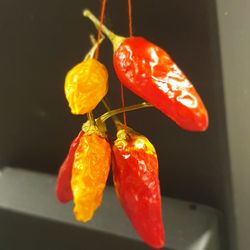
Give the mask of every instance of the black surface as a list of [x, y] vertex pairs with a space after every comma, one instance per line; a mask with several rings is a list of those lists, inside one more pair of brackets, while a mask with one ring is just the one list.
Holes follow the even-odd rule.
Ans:
[[[21, 167], [27, 167], [37, 171], [56, 173], [67, 151], [68, 145], [80, 128], [83, 118], [70, 115], [63, 91], [64, 76], [68, 69], [78, 62], [89, 48], [88, 34], [95, 31], [93, 25], [86, 19], [81, 16], [81, 12], [84, 7], [88, 7], [98, 14], [99, 1], [73, 1], [1, 0], [0, 13], [1, 32], [0, 49], [0, 72], [1, 76], [0, 93], [0, 113], [2, 118], [0, 128], [0, 164], [5, 164]], [[167, 50], [192, 81], [200, 93], [209, 111], [210, 117], [210, 126], [207, 133], [189, 133], [181, 130], [171, 121], [158, 111], [151, 109], [128, 114], [128, 121], [130, 126], [149, 137], [157, 149], [159, 155], [162, 192], [171, 196], [201, 202], [222, 209], [223, 205], [223, 189], [226, 184], [222, 179], [228, 169], [223, 169], [226, 154], [222, 88], [219, 67], [216, 15], [213, 1], [206, 0], [202, 1], [195, 0], [189, 1], [162, 1], [148, 0], [143, 2], [143, 9], [140, 1], [134, 1], [134, 26], [135, 34], [143, 36]], [[126, 1], [109, 0], [108, 3], [106, 23], [117, 33], [127, 35], [127, 24]], [[107, 40], [101, 49], [101, 60], [110, 68], [110, 91], [109, 96], [114, 106], [120, 106], [119, 86], [113, 72], [111, 57], [112, 52], [110, 44]], [[139, 99], [127, 91], [126, 96], [126, 104], [136, 103]]]
[[[74, 1], [8, 0], [0, 0], [0, 73], [1, 77], [0, 90], [0, 164], [26, 168], [43, 172], [56, 173], [67, 151], [68, 146], [72, 139], [79, 131], [83, 118], [71, 116], [63, 92], [63, 85], [65, 74], [72, 66], [80, 61], [90, 46], [88, 36], [90, 32], [95, 32], [93, 25], [81, 15], [82, 8], [89, 7], [95, 14], [99, 14], [99, 0]], [[204, 100], [210, 115], [210, 127], [206, 133], [190, 133], [183, 131], [157, 110], [149, 109], [128, 114], [129, 125], [149, 138], [155, 146], [159, 154], [161, 187], [163, 194], [182, 199], [198, 202], [212, 206], [226, 212], [231, 204], [231, 184], [226, 135], [222, 79], [221, 75], [215, 1], [207, 0], [172, 1], [146, 0], [144, 1], [133, 1], [135, 35], [143, 36], [166, 49], [191, 80]], [[126, 36], [128, 29], [126, 7], [126, 1], [108, 0], [106, 24], [118, 33]], [[119, 86], [112, 69], [112, 47], [106, 40], [100, 50], [102, 61], [108, 66], [110, 73], [110, 90], [109, 95], [114, 107], [120, 106]], [[126, 104], [138, 103], [138, 98], [126, 90]], [[95, 114], [99, 114], [104, 111], [100, 107]]]
[[[0, 113], [2, 118], [0, 128], [0, 164], [7, 164], [12, 166], [27, 167], [37, 171], [56, 173], [61, 162], [66, 154], [69, 143], [80, 128], [83, 118], [70, 115], [63, 92], [64, 76], [68, 69], [81, 60], [84, 54], [89, 48], [88, 34], [95, 31], [93, 25], [86, 19], [81, 16], [81, 12], [84, 7], [88, 7], [98, 14], [99, 1], [50, 1], [26, 0], [22, 1], [12, 0], [5, 1], [1, 0], [0, 13], [0, 28], [1, 32], [0, 49], [0, 72], [1, 76], [0, 93]], [[189, 133], [181, 130], [171, 121], [158, 111], [151, 109], [128, 114], [128, 121], [130, 126], [147, 136], [154, 144], [158, 152], [160, 164], [160, 174], [162, 193], [169, 196], [203, 203], [220, 209], [224, 211], [229, 198], [225, 196], [225, 190], [229, 189], [230, 183], [227, 155], [222, 86], [220, 70], [215, 8], [214, 1], [162, 1], [148, 0], [143, 2], [143, 9], [140, 1], [134, 1], [134, 24], [135, 34], [143, 36], [167, 50], [183, 70], [190, 78], [204, 100], [210, 115], [210, 126], [207, 133]], [[107, 14], [107, 23], [116, 33], [127, 35], [127, 24], [126, 1], [109, 0]], [[109, 96], [115, 107], [120, 105], [119, 86], [113, 72], [111, 59], [112, 49], [106, 40], [101, 49], [101, 61], [105, 63], [110, 70], [110, 91]], [[132, 104], [140, 100], [126, 90], [126, 104]], [[100, 108], [97, 113], [104, 110]]]

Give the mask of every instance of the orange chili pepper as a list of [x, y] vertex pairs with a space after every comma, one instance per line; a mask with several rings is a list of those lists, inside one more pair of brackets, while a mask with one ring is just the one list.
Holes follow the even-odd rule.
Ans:
[[74, 114], [85, 114], [90, 112], [93, 110], [106, 94], [108, 90], [108, 74], [107, 70], [105, 66], [95, 59], [87, 59], [77, 65], [70, 70], [67, 75], [65, 81], [65, 94], [72, 112]]
[[109, 144], [104, 137], [101, 136], [94, 132], [94, 133], [88, 135], [86, 134], [81, 137], [78, 147], [76, 150], [74, 159], [72, 175], [71, 181], [71, 185], [73, 193], [75, 206], [74, 208], [74, 212], [76, 219], [80, 221], [85, 222], [89, 221], [93, 216], [95, 210], [100, 206], [102, 199], [103, 192], [106, 185], [106, 181], [109, 173], [110, 168], [111, 154], [111, 149]]

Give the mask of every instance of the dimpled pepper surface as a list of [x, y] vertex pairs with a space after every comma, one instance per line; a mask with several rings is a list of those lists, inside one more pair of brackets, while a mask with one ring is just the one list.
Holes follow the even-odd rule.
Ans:
[[68, 101], [70, 109], [73, 114], [85, 114], [93, 110], [106, 94], [108, 90], [108, 74], [107, 70], [105, 66], [95, 59], [89, 59], [80, 63], [71, 69], [68, 73], [66, 77], [64, 86], [66, 98]]
[[118, 133], [118, 138], [115, 142], [113, 148], [113, 161], [112, 166], [114, 183], [117, 194], [123, 208], [137, 232], [146, 243], [155, 248], [160, 248], [164, 246], [164, 228], [162, 220], [161, 199], [158, 175], [158, 162], [155, 150], [152, 144], [144, 136], [131, 133], [125, 139], [123, 136], [125, 131], [121, 130]]
[[84, 133], [82, 130], [78, 135], [73, 141], [70, 146], [70, 148], [67, 156], [60, 168], [57, 180], [56, 189], [56, 195], [59, 201], [63, 203], [70, 202], [73, 198], [73, 196], [71, 186], [71, 182], [72, 170], [74, 159], [74, 155], [77, 148], [80, 140]]
[[109, 144], [106, 139], [100, 136], [95, 133], [83, 136], [80, 141], [77, 149], [75, 155], [72, 174], [71, 185], [73, 193], [74, 199], [74, 212], [76, 219], [80, 221], [85, 222], [89, 221], [93, 216], [95, 210], [100, 206], [102, 199], [104, 189], [106, 185], [106, 181], [109, 173], [110, 168], [111, 154], [111, 149]]
[[207, 111], [201, 99], [193, 86], [187, 78], [164, 50], [141, 37], [126, 38], [115, 51], [114, 56], [114, 67], [120, 81], [128, 88], [136, 94], [150, 103], [160, 110], [178, 124], [181, 128], [192, 131], [203, 131], [207, 129], [208, 125], [208, 116]]

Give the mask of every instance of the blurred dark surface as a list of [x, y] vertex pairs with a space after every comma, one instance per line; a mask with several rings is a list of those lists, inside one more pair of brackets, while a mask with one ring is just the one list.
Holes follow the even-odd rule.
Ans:
[[[7, 250], [16, 249], [23, 249], [27, 250], [40, 249], [70, 249], [74, 250], [81, 249], [133, 249], [140, 250], [152, 249], [144, 244], [135, 232], [125, 213], [121, 208], [113, 187], [106, 187], [104, 194], [102, 205], [95, 213], [94, 218], [87, 223], [81, 223], [76, 221], [72, 212], [72, 202], [63, 205], [59, 203], [54, 194], [54, 190], [56, 177], [52, 175], [22, 169], [5, 167], [0, 172], [0, 239], [1, 249]], [[162, 204], [163, 223], [166, 230], [166, 245], [162, 250], [170, 249], [179, 250], [201, 250], [200, 244], [207, 250], [221, 250], [220, 245], [222, 240], [219, 233], [219, 222], [221, 217], [221, 213], [215, 209], [195, 203], [163, 197]]]
[[[26, 168], [41, 172], [56, 173], [67, 152], [68, 146], [79, 130], [85, 118], [71, 115], [64, 96], [63, 86], [65, 74], [70, 68], [81, 60], [90, 47], [89, 34], [96, 31], [92, 23], [81, 16], [82, 8], [89, 7], [95, 14], [99, 15], [100, 1], [86, 0], [65, 1], [13, 0], [0, 0], [0, 7], [0, 72], [1, 76], [0, 93], [0, 112], [1, 116], [0, 135], [0, 164]], [[161, 188], [163, 195], [203, 203], [224, 211], [229, 198], [230, 183], [222, 83], [220, 64], [215, 2], [210, 0], [168, 1], [146, 0], [133, 2], [134, 35], [140, 35], [157, 44], [166, 50], [191, 80], [203, 99], [208, 109], [210, 117], [210, 127], [206, 133], [191, 133], [183, 131], [156, 109], [142, 110], [127, 114], [129, 126], [148, 137], [155, 146], [159, 155]], [[127, 10], [126, 1], [109, 0], [105, 22], [114, 32], [126, 36], [128, 32]], [[110, 84], [109, 97], [114, 107], [120, 106], [120, 87], [113, 70], [111, 44], [106, 40], [100, 50], [100, 60], [108, 66], [110, 74]], [[126, 104], [133, 104], [141, 101], [127, 90], [125, 96]], [[94, 114], [99, 115], [105, 110], [101, 107]]]
[[[87, 249], [97, 250], [102, 249], [111, 249], [115, 246], [119, 249], [124, 250], [128, 249], [135, 250], [139, 249], [142, 250], [146, 250], [151, 249], [141, 242], [135, 241], [131, 239], [119, 237], [109, 234], [105, 234], [105, 233], [82, 228], [67, 224], [61, 223], [57, 221], [51, 221], [32, 216], [19, 214], [12, 211], [7, 211], [1, 210], [0, 217], [1, 221], [6, 221], [6, 226], [2, 232], [0, 231], [6, 237], [1, 239], [1, 246], [3, 249], [14, 250], [19, 246], [23, 249], [31, 250], [36, 249], [36, 250], [53, 249], [53, 250], [70, 249], [74, 250]], [[13, 225], [15, 225], [15, 242], [13, 239]], [[23, 225], [26, 225], [26, 230], [23, 230]], [[165, 249], [172, 250], [167, 248]]]

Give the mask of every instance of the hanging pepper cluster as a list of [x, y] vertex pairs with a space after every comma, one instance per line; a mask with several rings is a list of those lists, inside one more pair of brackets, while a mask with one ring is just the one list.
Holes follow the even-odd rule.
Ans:
[[[57, 198], [63, 203], [74, 200], [74, 214], [76, 219], [83, 222], [89, 221], [93, 216], [95, 211], [101, 204], [103, 194], [111, 165], [115, 189], [121, 204], [133, 226], [141, 238], [149, 245], [155, 248], [160, 248], [164, 246], [164, 226], [162, 221], [161, 200], [158, 172], [158, 161], [156, 152], [154, 147], [148, 139], [119, 121], [115, 115], [124, 112], [152, 106], [160, 110], [180, 127], [190, 131], [205, 131], [208, 126], [208, 115], [205, 107], [194, 87], [166, 52], [162, 49], [141, 37], [133, 37], [127, 38], [116, 35], [101, 24], [101, 29], [104, 34], [102, 38], [94, 42], [92, 37], [93, 46], [82, 62], [78, 64], [69, 71], [65, 80], [65, 94], [72, 114], [87, 115], [88, 120], [84, 123], [80, 132], [71, 144], [68, 154], [59, 171], [56, 189]], [[111, 110], [104, 98], [108, 90], [108, 72], [105, 66], [93, 57], [103, 38], [105, 34], [113, 44], [114, 50], [113, 61], [116, 74], [122, 84], [147, 102], [117, 109]], [[115, 141], [109, 141], [105, 121], [111, 116], [117, 129], [117, 137]], [[108, 111], [99, 117], [95, 119], [92, 112], [101, 100]], [[99, 28], [101, 22], [88, 10], [84, 10], [83, 15], [89, 18]]]

